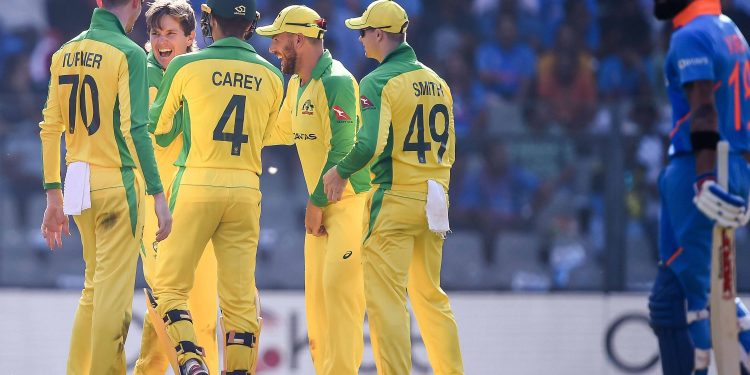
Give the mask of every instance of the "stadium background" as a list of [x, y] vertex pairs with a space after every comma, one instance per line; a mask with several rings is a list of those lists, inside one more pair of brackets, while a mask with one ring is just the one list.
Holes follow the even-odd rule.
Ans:
[[[656, 373], [652, 361], [657, 346], [643, 321], [646, 294], [655, 275], [658, 220], [657, 175], [666, 158], [666, 146], [671, 125], [661, 69], [671, 29], [651, 18], [651, 0], [399, 0], [411, 17], [408, 39], [422, 62], [434, 68], [450, 84], [455, 102], [457, 153], [450, 192], [452, 229], [444, 248], [443, 286], [453, 296], [469, 374], [521, 373], [538, 374], [547, 372], [601, 374]], [[64, 363], [72, 314], [82, 282], [83, 265], [77, 233], [64, 241], [64, 248], [53, 253], [45, 247], [38, 230], [44, 206], [38, 127], [49, 77], [49, 57], [63, 43], [87, 27], [95, 0], [2, 0], [0, 19], [0, 327], [0, 362], [11, 361], [11, 373], [39, 373]], [[303, 286], [303, 221], [306, 192], [295, 149], [277, 147], [264, 150], [264, 166], [278, 168], [278, 173], [262, 175], [263, 211], [257, 270], [258, 286], [266, 297], [265, 307], [279, 326], [265, 336], [270, 344], [281, 335], [277, 361], [261, 374], [306, 374], [307, 355], [292, 355], [304, 350], [304, 320], [300, 291]], [[343, 20], [360, 14], [370, 0], [299, 0], [329, 20], [325, 46], [360, 79], [375, 66], [365, 58], [356, 32], [345, 28]], [[738, 289], [750, 293], [750, 246], [747, 229], [738, 230]], [[750, 35], [750, 0], [724, 0], [724, 13], [733, 18], [745, 35]], [[281, 8], [295, 2], [258, 0], [262, 24], [269, 24]], [[128, 341], [128, 353], [137, 352], [142, 299], [136, 298], [134, 328]], [[250, 42], [273, 64], [278, 60], [267, 52], [269, 40], [255, 35]], [[130, 36], [142, 45], [147, 37], [143, 16]], [[38, 360], [36, 345], [46, 356]], [[198, 14], [201, 1], [192, 0]]]

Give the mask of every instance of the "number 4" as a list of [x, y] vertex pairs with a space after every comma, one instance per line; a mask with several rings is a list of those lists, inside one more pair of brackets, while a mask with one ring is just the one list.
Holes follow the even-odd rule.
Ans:
[[[246, 96], [242, 95], [234, 95], [230, 100], [214, 130], [213, 135], [213, 140], [231, 142], [232, 144], [231, 155], [236, 156], [240, 156], [241, 146], [244, 143], [248, 143], [249, 139], [248, 135], [243, 135], [243, 129], [245, 110]], [[236, 111], [235, 116], [234, 128], [232, 133], [224, 133], [224, 130], [228, 122], [231, 114]]]

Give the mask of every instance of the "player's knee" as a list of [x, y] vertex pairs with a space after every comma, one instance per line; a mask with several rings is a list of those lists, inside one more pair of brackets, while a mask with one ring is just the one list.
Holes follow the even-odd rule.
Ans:
[[649, 299], [649, 312], [651, 325], [654, 330], [662, 328], [685, 328], [688, 324], [686, 315], [685, 298], [682, 288], [673, 272], [666, 268], [661, 268], [653, 289]]
[[447, 294], [440, 288], [431, 287], [419, 288], [409, 288], [409, 296], [412, 303], [415, 307], [420, 304], [440, 307], [449, 305], [449, 300]]

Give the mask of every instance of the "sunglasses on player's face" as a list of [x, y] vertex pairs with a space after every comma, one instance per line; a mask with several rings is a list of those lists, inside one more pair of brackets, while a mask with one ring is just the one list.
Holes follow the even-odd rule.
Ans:
[[366, 27], [368, 28], [360, 29], [359, 31], [360, 37], [363, 38], [366, 34], [367, 31], [371, 30], [382, 29], [382, 27]]

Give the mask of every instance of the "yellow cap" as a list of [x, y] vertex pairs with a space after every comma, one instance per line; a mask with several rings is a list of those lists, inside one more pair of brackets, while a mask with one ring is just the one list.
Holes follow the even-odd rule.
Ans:
[[361, 17], [348, 19], [344, 22], [348, 28], [356, 30], [360, 29], [371, 28], [380, 29], [387, 32], [399, 34], [404, 32], [408, 25], [408, 17], [406, 11], [398, 4], [392, 0], [377, 0], [370, 4]]
[[256, 33], [262, 36], [266, 36], [270, 37], [285, 32], [297, 34], [301, 34], [308, 37], [322, 39], [326, 29], [326, 21], [321, 18], [319, 14], [309, 7], [298, 5], [293, 5], [285, 8], [280, 12], [272, 24], [257, 28]]

